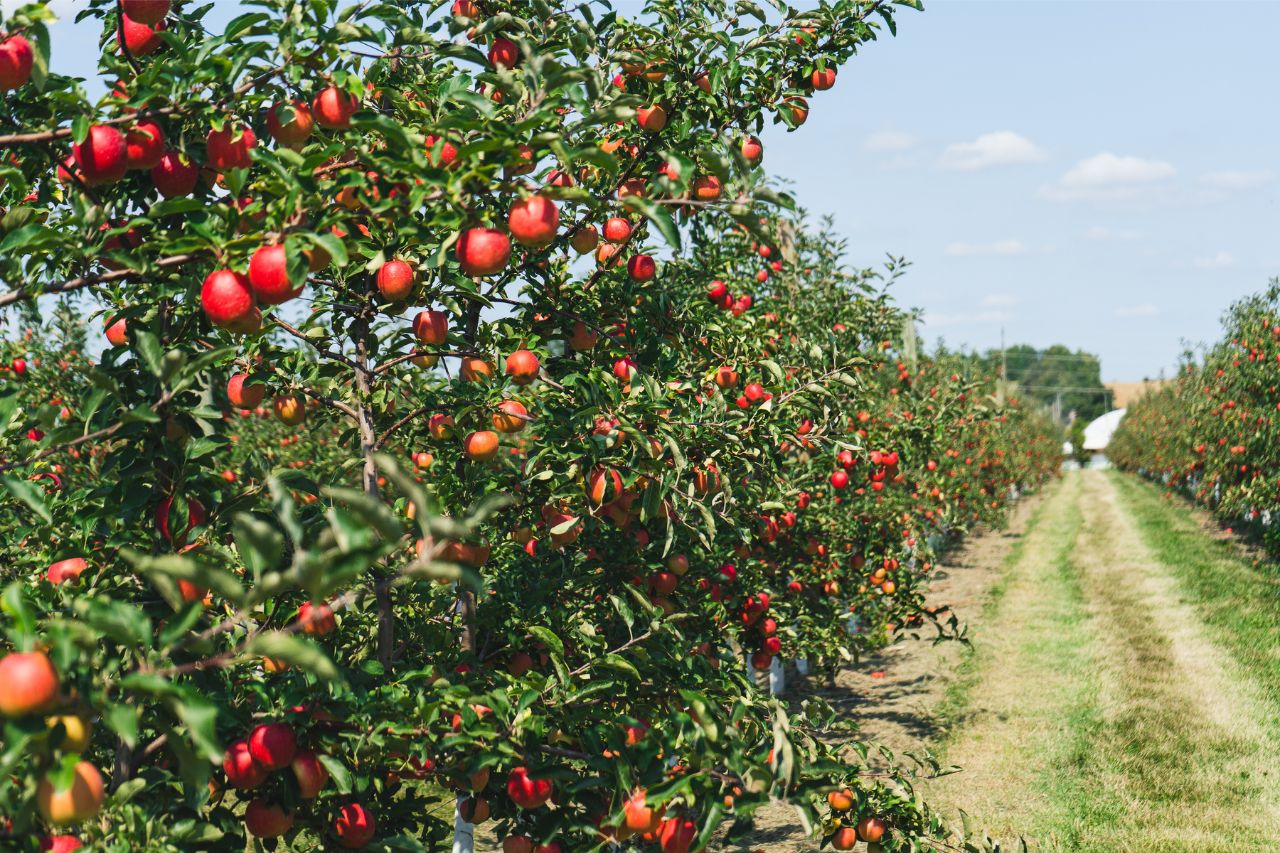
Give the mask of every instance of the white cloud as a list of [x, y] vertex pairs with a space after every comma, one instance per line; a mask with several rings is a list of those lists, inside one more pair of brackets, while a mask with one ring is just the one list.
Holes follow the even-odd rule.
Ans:
[[945, 254], [955, 256], [1010, 255], [1021, 254], [1027, 252], [1027, 248], [1020, 240], [1010, 239], [984, 244], [980, 243], [952, 242], [946, 246]]
[[948, 146], [939, 161], [939, 166], [945, 169], [961, 171], [976, 171], [996, 166], [1040, 162], [1047, 159], [1047, 153], [1025, 137], [1010, 131], [1000, 131], [981, 135], [972, 142], [958, 143]]
[[1201, 184], [1212, 189], [1228, 191], [1240, 191], [1258, 188], [1274, 180], [1276, 176], [1272, 170], [1227, 170], [1208, 173], [1201, 176], [1199, 180]]
[[1155, 316], [1160, 313], [1159, 307], [1152, 303], [1148, 302], [1130, 306], [1121, 306], [1116, 308], [1114, 312], [1116, 317], [1123, 318], [1131, 318]]
[[1012, 315], [1005, 311], [993, 310], [976, 312], [938, 313], [928, 313], [922, 318], [925, 325], [933, 328], [962, 325], [996, 324], [1010, 320]]
[[1236, 260], [1232, 254], [1226, 251], [1219, 251], [1214, 256], [1195, 258], [1193, 263], [1197, 268], [1204, 269], [1217, 269], [1231, 266], [1235, 264]]
[[1086, 239], [1098, 241], [1129, 241], [1137, 239], [1140, 235], [1137, 231], [1124, 229], [1111, 229], [1100, 226], [1093, 226], [1085, 234]]
[[876, 153], [895, 153], [905, 151], [915, 146], [917, 142], [916, 138], [910, 134], [897, 131], [887, 130], [874, 133], [867, 137], [863, 145], [865, 151]]
[[1041, 196], [1054, 200], [1125, 200], [1139, 198], [1159, 188], [1160, 183], [1176, 173], [1175, 168], [1168, 162], [1132, 156], [1122, 156], [1109, 152], [1103, 152], [1078, 162], [1053, 184], [1041, 189]]

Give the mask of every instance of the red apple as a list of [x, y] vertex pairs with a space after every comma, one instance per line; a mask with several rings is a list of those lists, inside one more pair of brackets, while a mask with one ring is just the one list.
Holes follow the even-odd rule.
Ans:
[[662, 853], [688, 853], [698, 833], [696, 824], [688, 819], [680, 818], [668, 818], [662, 822], [659, 834], [659, 839]]
[[632, 280], [639, 282], [646, 282], [652, 280], [656, 274], [656, 265], [652, 257], [643, 254], [634, 256], [628, 261], [627, 270]]
[[376, 280], [377, 289], [385, 299], [392, 302], [404, 301], [411, 296], [415, 282], [415, 273], [413, 267], [401, 260], [386, 261], [379, 269]]
[[253, 409], [260, 405], [265, 396], [267, 390], [265, 385], [257, 383], [250, 384], [248, 374], [235, 374], [227, 382], [227, 394], [232, 405], [242, 409]]
[[118, 43], [122, 38], [124, 47], [135, 57], [148, 55], [160, 47], [164, 43], [159, 33], [165, 29], [165, 25], [162, 20], [158, 25], [151, 26], [133, 19], [126, 14], [122, 17], [117, 38]]
[[259, 724], [251, 733], [248, 741], [250, 753], [257, 762], [269, 770], [281, 769], [291, 764], [297, 752], [296, 736], [289, 725], [281, 723]]
[[660, 105], [654, 105], [637, 108], [636, 115], [637, 121], [640, 127], [649, 132], [660, 132], [665, 128], [668, 118], [665, 108]]
[[266, 780], [269, 771], [255, 760], [250, 751], [247, 741], [241, 739], [231, 744], [225, 752], [223, 767], [228, 783], [233, 787], [240, 789], [250, 789], [258, 787]]
[[488, 53], [488, 58], [492, 66], [496, 68], [514, 68], [519, 60], [519, 49], [515, 43], [501, 36], [496, 36], [493, 41]]
[[159, 163], [165, 152], [165, 136], [162, 129], [154, 122], [147, 121], [137, 124], [125, 133], [128, 168], [134, 170], [150, 170]]
[[359, 100], [347, 92], [334, 86], [328, 86], [317, 94], [312, 103], [312, 113], [316, 121], [321, 127], [329, 129], [344, 129], [350, 127], [350, 119], [359, 107]]
[[232, 328], [237, 327], [251, 319], [256, 309], [254, 298], [249, 281], [243, 274], [231, 270], [223, 269], [212, 272], [205, 280], [201, 292], [201, 303], [206, 314], [214, 325], [224, 328]]
[[60, 679], [49, 658], [42, 652], [13, 652], [0, 659], [0, 715], [12, 719], [50, 711], [57, 705], [60, 691]]
[[619, 217], [612, 217], [605, 221], [603, 233], [604, 238], [607, 242], [614, 243], [622, 243], [630, 238], [632, 231], [632, 226], [626, 219]]
[[123, 318], [114, 319], [108, 318], [105, 331], [105, 335], [109, 343], [113, 346], [123, 346], [127, 344], [127, 321]]
[[820, 70], [814, 70], [811, 75], [810, 82], [814, 89], [823, 91], [831, 89], [834, 85], [836, 80], [836, 70], [830, 67]]
[[122, 8], [125, 15], [136, 22], [150, 26], [154, 26], [164, 20], [170, 10], [171, 0], [122, 0]]
[[12, 35], [0, 42], [0, 92], [18, 88], [26, 84], [30, 77], [34, 62], [34, 54], [29, 41], [23, 35]]
[[229, 125], [220, 130], [210, 130], [206, 138], [207, 152], [210, 166], [221, 171], [249, 167], [251, 163], [250, 150], [256, 147], [256, 137], [252, 130], [246, 126]]
[[305, 799], [313, 799], [327, 786], [330, 777], [327, 770], [321, 762], [317, 754], [309, 750], [302, 750], [297, 753], [291, 763], [291, 767], [296, 779], [300, 796]]
[[544, 779], [535, 779], [530, 776], [527, 768], [521, 766], [513, 769], [509, 774], [506, 787], [507, 792], [512, 801], [522, 808], [527, 809], [537, 808], [549, 800], [553, 792], [552, 781]]
[[753, 166], [758, 164], [761, 160], [763, 156], [763, 146], [759, 139], [755, 137], [749, 137], [742, 142], [741, 148], [741, 152], [744, 158]]
[[163, 153], [159, 160], [150, 170], [151, 179], [158, 192], [165, 198], [171, 198], [189, 195], [195, 190], [199, 176], [199, 167], [179, 151], [171, 149]]
[[244, 814], [244, 823], [249, 833], [257, 837], [266, 838], [278, 837], [291, 829], [294, 823], [294, 813], [285, 811], [279, 804], [270, 804], [260, 798], [256, 798], [249, 803]]
[[470, 228], [462, 233], [455, 247], [456, 256], [464, 273], [470, 276], [484, 276], [496, 273], [506, 267], [511, 255], [511, 241], [505, 233], [492, 228]]
[[258, 302], [269, 305], [281, 304], [294, 298], [302, 292], [303, 286], [292, 287], [288, 275], [286, 251], [283, 245], [259, 247], [251, 258], [248, 270], [248, 277], [253, 294]]
[[304, 101], [294, 100], [288, 102], [275, 104], [268, 111], [266, 120], [268, 131], [272, 137], [279, 144], [291, 147], [303, 145], [312, 131], [314, 122], [311, 110]]
[[528, 385], [537, 378], [540, 366], [539, 358], [529, 350], [521, 349], [510, 354], [506, 360], [506, 374], [518, 385]]
[[116, 127], [105, 125], [90, 126], [86, 139], [72, 146], [72, 154], [84, 182], [90, 186], [113, 183], [123, 178], [129, 166], [127, 145], [124, 135]]
[[49, 582], [56, 585], [66, 581], [77, 582], [79, 577], [88, 567], [86, 560], [81, 557], [74, 557], [54, 562], [47, 568], [47, 578]]
[[542, 195], [534, 195], [515, 202], [510, 209], [507, 227], [518, 242], [527, 246], [542, 246], [551, 242], [555, 237], [559, 221], [559, 211], [554, 201]]
[[364, 806], [357, 802], [342, 805], [333, 826], [339, 845], [348, 849], [356, 849], [366, 846], [374, 837], [376, 830], [376, 822], [373, 815]]

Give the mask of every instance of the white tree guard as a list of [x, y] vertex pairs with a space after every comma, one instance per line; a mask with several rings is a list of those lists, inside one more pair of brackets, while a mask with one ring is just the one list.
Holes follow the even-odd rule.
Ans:
[[461, 806], [466, 797], [459, 796], [456, 801], [455, 808], [455, 831], [452, 849], [452, 853], [474, 853], [474, 825], [464, 820], [461, 811]]

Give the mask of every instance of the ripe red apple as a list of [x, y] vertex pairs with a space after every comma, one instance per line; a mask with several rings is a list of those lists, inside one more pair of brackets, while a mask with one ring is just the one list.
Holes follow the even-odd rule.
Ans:
[[77, 582], [79, 577], [88, 567], [86, 560], [81, 557], [74, 557], [54, 562], [47, 568], [47, 578], [49, 582], [56, 585], [66, 581]]
[[641, 254], [633, 256], [628, 262], [627, 271], [632, 280], [639, 282], [646, 282], [652, 280], [656, 274], [656, 264], [651, 256]]
[[305, 799], [313, 799], [327, 786], [330, 777], [329, 773], [319, 759], [317, 754], [309, 750], [302, 750], [296, 754], [291, 764], [291, 768], [297, 781], [300, 796]]
[[199, 176], [199, 167], [179, 151], [170, 149], [162, 154], [158, 161], [150, 170], [151, 179], [158, 192], [165, 198], [171, 198], [189, 195], [195, 190]]
[[[458, 149], [452, 142], [435, 135], [427, 135], [425, 139], [425, 146], [428, 153], [428, 159], [432, 165], [447, 168], [454, 165], [458, 156]], [[440, 149], [438, 155], [435, 150], [439, 143]]]
[[623, 804], [624, 826], [634, 834], [642, 834], [652, 832], [658, 828], [662, 820], [663, 814], [663, 808], [655, 808], [647, 802], [647, 792], [643, 788], [638, 788], [630, 794]]
[[357, 801], [342, 806], [334, 823], [334, 832], [337, 837], [339, 845], [348, 849], [356, 849], [366, 846], [374, 837], [376, 830], [376, 824], [373, 814]]
[[860, 839], [866, 842], [873, 843], [877, 843], [881, 841], [884, 836], [887, 827], [884, 821], [877, 817], [869, 816], [861, 819], [857, 826], [857, 834]]
[[658, 104], [637, 108], [636, 115], [637, 122], [641, 128], [649, 132], [660, 132], [665, 128], [668, 118], [665, 108]]
[[270, 772], [253, 758], [246, 740], [240, 740], [231, 744], [227, 749], [224, 757], [223, 768], [229, 784], [237, 789], [250, 789], [259, 787], [266, 779]]
[[268, 111], [266, 123], [269, 133], [277, 143], [288, 147], [301, 146], [312, 132], [314, 121], [311, 110], [305, 102], [298, 100], [292, 100], [287, 102], [274, 104]]
[[842, 469], [838, 469], [830, 475], [830, 481], [832, 486], [838, 490], [842, 490], [848, 486], [849, 482], [849, 476], [847, 472]]
[[428, 346], [440, 346], [446, 343], [448, 331], [448, 316], [444, 311], [428, 310], [417, 313], [413, 321], [413, 331], [418, 341]]
[[281, 723], [268, 723], [259, 725], [253, 729], [248, 740], [250, 753], [255, 760], [269, 770], [283, 769], [292, 762], [297, 752], [297, 742], [293, 729], [289, 725]]
[[492, 431], [485, 430], [472, 432], [464, 438], [463, 445], [464, 452], [472, 461], [485, 462], [490, 461], [496, 457], [499, 449], [499, 439], [497, 434]]
[[527, 385], [531, 383], [537, 378], [540, 367], [540, 363], [537, 355], [527, 349], [520, 349], [510, 354], [506, 360], [506, 373], [516, 385]]
[[322, 636], [329, 634], [337, 627], [333, 611], [328, 604], [314, 605], [310, 602], [305, 602], [298, 608], [297, 619], [303, 626], [303, 632], [309, 635]]
[[151, 26], [133, 19], [126, 14], [121, 19], [117, 40], [119, 42], [122, 36], [124, 46], [133, 56], [138, 57], [148, 55], [160, 47], [164, 43], [159, 33], [165, 29], [165, 25], [162, 20], [157, 26]]
[[831, 89], [834, 85], [836, 80], [836, 70], [830, 67], [820, 70], [814, 70], [811, 75], [810, 82], [814, 89], [823, 91]]
[[234, 374], [227, 383], [227, 394], [232, 405], [242, 409], [253, 409], [260, 405], [267, 390], [265, 385], [258, 383], [250, 383], [248, 374]]
[[87, 761], [80, 761], [75, 765], [70, 788], [58, 789], [47, 775], [37, 786], [36, 799], [37, 810], [47, 823], [55, 826], [79, 823], [97, 814], [102, 805], [105, 793], [103, 779], [97, 768]]
[[551, 797], [553, 790], [552, 781], [545, 779], [535, 779], [530, 776], [527, 768], [520, 766], [513, 769], [509, 774], [506, 787], [508, 795], [515, 804], [524, 809], [533, 809], [545, 804]]
[[573, 233], [570, 238], [570, 243], [573, 249], [579, 254], [587, 254], [596, 248], [599, 240], [599, 233], [594, 225], [584, 225]]
[[83, 844], [78, 837], [70, 835], [51, 835], [44, 838], [41, 842], [41, 853], [70, 853], [83, 848]]
[[587, 490], [589, 500], [598, 507], [619, 497], [624, 489], [621, 477], [617, 470], [612, 468], [598, 468], [588, 477]]
[[260, 798], [256, 798], [249, 803], [244, 814], [244, 823], [249, 833], [257, 837], [266, 838], [278, 837], [291, 829], [294, 823], [294, 813], [285, 811], [280, 805], [267, 802]]
[[248, 126], [229, 125], [220, 130], [210, 130], [206, 138], [207, 152], [210, 166], [221, 171], [242, 168], [248, 168], [251, 164], [250, 152], [256, 145], [256, 135]]
[[514, 68], [519, 60], [519, 49], [515, 43], [501, 36], [495, 36], [488, 53], [488, 58], [491, 65], [496, 68]]
[[224, 328], [231, 328], [245, 322], [251, 318], [256, 308], [253, 294], [248, 278], [242, 274], [228, 269], [221, 269], [210, 273], [204, 282], [201, 293], [201, 304], [206, 314], [214, 325]]
[[127, 145], [124, 135], [116, 127], [105, 125], [95, 125], [89, 128], [87, 137], [81, 142], [73, 145], [72, 152], [75, 163], [84, 182], [91, 186], [113, 183], [123, 178], [129, 166]]
[[23, 35], [12, 35], [0, 42], [0, 92], [19, 88], [28, 82], [33, 68], [34, 54], [29, 41]]
[[50, 660], [43, 652], [13, 652], [0, 659], [0, 715], [12, 719], [53, 710], [58, 701], [60, 684], [59, 677]]
[[605, 240], [611, 243], [622, 243], [630, 238], [632, 231], [632, 226], [627, 220], [621, 217], [612, 217], [605, 221], [603, 235]]
[[105, 335], [109, 343], [113, 346], [123, 346], [127, 344], [127, 321], [123, 318], [108, 318], [106, 324]]
[[660, 827], [659, 838], [662, 853], [689, 853], [692, 845], [698, 834], [697, 826], [693, 821], [678, 817], [665, 819]]
[[391, 302], [397, 302], [406, 300], [411, 296], [415, 282], [415, 273], [413, 267], [401, 260], [386, 261], [379, 269], [376, 280], [377, 287], [382, 297]]
[[559, 214], [557, 206], [553, 200], [541, 195], [533, 195], [516, 201], [510, 208], [507, 227], [518, 242], [527, 246], [542, 246], [551, 242], [555, 237], [559, 222]]
[[507, 265], [511, 254], [510, 238], [504, 233], [492, 228], [470, 228], [462, 233], [455, 247], [456, 256], [464, 273], [470, 276], [485, 276], [499, 272]]
[[834, 834], [831, 839], [831, 844], [834, 850], [853, 850], [858, 840], [856, 832], [852, 827], [840, 827]]
[[755, 137], [748, 137], [742, 143], [741, 148], [741, 152], [744, 158], [752, 165], [756, 165], [762, 160], [763, 154], [763, 146], [759, 139]]
[[344, 129], [350, 127], [350, 119], [359, 107], [358, 99], [347, 92], [334, 86], [328, 86], [317, 94], [312, 103], [312, 113], [316, 121], [321, 127], [329, 129]]
[[533, 853], [534, 847], [534, 843], [528, 836], [520, 835], [510, 835], [503, 840], [502, 847], [503, 853]]
[[260, 246], [251, 258], [248, 270], [248, 279], [254, 296], [259, 303], [270, 305], [282, 304], [300, 295], [303, 289], [303, 284], [294, 289], [289, 280], [286, 251], [284, 245]]
[[124, 14], [134, 21], [150, 26], [154, 26], [164, 20], [170, 9], [170, 0], [122, 0], [122, 7]]
[[127, 164], [130, 170], [150, 170], [159, 163], [165, 152], [165, 136], [162, 129], [154, 122], [147, 121], [137, 124], [125, 133]]

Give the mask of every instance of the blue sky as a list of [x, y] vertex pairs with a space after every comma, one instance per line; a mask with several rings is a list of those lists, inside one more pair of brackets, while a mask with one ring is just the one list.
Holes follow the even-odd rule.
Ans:
[[[1008, 342], [1061, 343], [1100, 354], [1105, 379], [1134, 380], [1171, 371], [1184, 344], [1216, 340], [1220, 314], [1233, 300], [1261, 289], [1280, 268], [1280, 169], [1274, 87], [1280, 76], [1280, 2], [1152, 0], [926, 0], [926, 12], [901, 11], [898, 36], [870, 45], [841, 71], [834, 90], [815, 94], [808, 123], [794, 135], [772, 129], [764, 136], [767, 169], [789, 180], [800, 202], [816, 214], [831, 213], [859, 265], [876, 264], [886, 252], [906, 256], [915, 264], [897, 292], [901, 302], [924, 309], [926, 338], [981, 349], [998, 346], [1002, 328]], [[95, 32], [70, 26], [70, 15], [54, 31], [54, 69], [91, 77], [96, 59]], [[239, 4], [220, 0], [215, 18], [228, 20]], [[81, 4], [62, 0], [54, 5], [63, 14]]]

